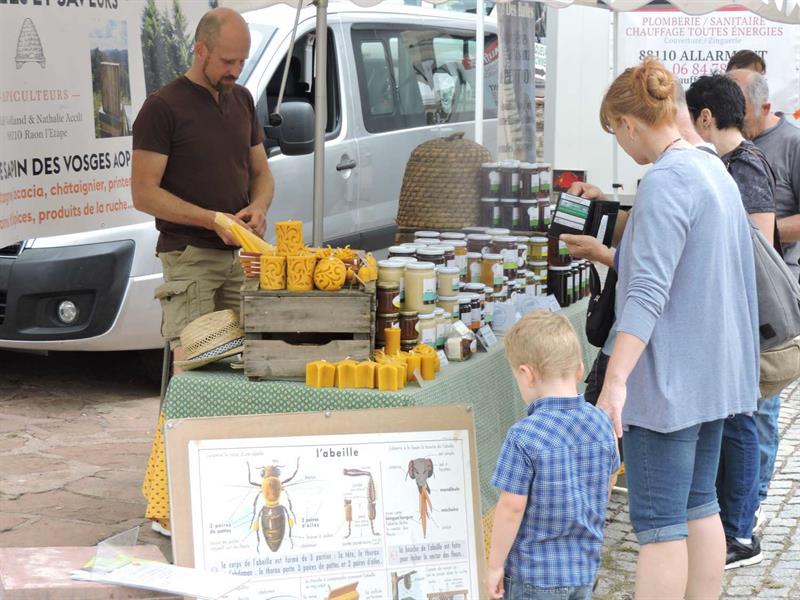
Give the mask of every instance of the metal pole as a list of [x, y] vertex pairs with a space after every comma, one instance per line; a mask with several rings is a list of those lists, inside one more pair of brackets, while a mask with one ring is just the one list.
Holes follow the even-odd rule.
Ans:
[[477, 0], [477, 5], [476, 9], [477, 15], [476, 45], [475, 102], [475, 130], [474, 139], [479, 144], [483, 143], [484, 89], [484, 26], [485, 0]]
[[313, 187], [313, 246], [318, 247], [322, 246], [324, 238], [323, 234], [325, 167], [325, 135], [327, 115], [327, 10], [328, 0], [314, 0], [317, 8], [316, 19], [315, 80], [315, 94], [314, 99], [315, 115]]

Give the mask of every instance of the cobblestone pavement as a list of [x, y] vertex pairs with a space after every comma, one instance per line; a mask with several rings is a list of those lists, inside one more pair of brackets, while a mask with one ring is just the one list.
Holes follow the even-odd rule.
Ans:
[[[738, 568], [725, 573], [723, 598], [733, 599], [754, 598], [777, 598], [791, 600], [800, 600], [800, 490], [800, 386], [800, 382], [796, 382], [783, 391], [780, 420], [781, 442], [769, 495], [764, 506], [766, 522], [761, 531], [762, 549], [765, 558], [760, 564]], [[608, 523], [605, 532], [606, 537], [598, 588], [594, 597], [598, 600], [629, 600], [632, 595], [638, 549], [629, 521], [626, 495], [615, 491], [609, 506]]]
[[[0, 547], [94, 545], [99, 540], [142, 523], [145, 505], [140, 488], [159, 408], [158, 385], [147, 382], [136, 353], [69, 353], [45, 357], [0, 351]], [[782, 439], [769, 498], [765, 504], [766, 524], [762, 532], [763, 563], [730, 571], [725, 578], [725, 598], [769, 598], [800, 599], [800, 417], [800, 381], [785, 391], [780, 419]], [[595, 598], [601, 600], [624, 600], [632, 597], [637, 545], [629, 524], [626, 495], [614, 492], [610, 508], [600, 581]], [[143, 526], [139, 541], [158, 545], [166, 557], [171, 558], [170, 541]]]

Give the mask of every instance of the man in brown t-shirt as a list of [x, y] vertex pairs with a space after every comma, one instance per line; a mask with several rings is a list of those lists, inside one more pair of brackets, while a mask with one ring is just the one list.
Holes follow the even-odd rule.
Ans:
[[274, 184], [263, 145], [263, 134], [250, 93], [236, 82], [249, 52], [250, 38], [247, 24], [237, 12], [220, 7], [203, 15], [196, 32], [193, 63], [187, 73], [148, 97], [139, 112], [133, 127], [132, 190], [135, 207], [156, 217], [156, 226], [160, 233], [156, 249], [162, 262], [165, 282], [156, 292], [163, 309], [162, 335], [171, 343], [176, 361], [185, 357], [179, 342], [180, 332], [187, 323], [206, 313], [227, 308], [239, 309], [239, 289], [243, 280], [243, 273], [236, 254], [236, 242], [214, 222], [215, 211], [224, 212], [262, 237], [266, 228], [266, 214], [273, 197]]

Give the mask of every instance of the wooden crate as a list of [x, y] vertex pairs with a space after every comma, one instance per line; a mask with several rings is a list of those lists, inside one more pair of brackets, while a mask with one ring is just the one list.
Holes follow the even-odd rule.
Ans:
[[373, 283], [365, 289], [345, 289], [335, 292], [312, 291], [308, 292], [268, 291], [259, 290], [257, 280], [248, 280], [242, 290], [242, 324], [245, 331], [244, 372], [250, 379], [304, 379], [306, 363], [316, 360], [338, 361], [349, 357], [355, 360], [370, 359], [374, 348], [375, 308], [375, 288]]

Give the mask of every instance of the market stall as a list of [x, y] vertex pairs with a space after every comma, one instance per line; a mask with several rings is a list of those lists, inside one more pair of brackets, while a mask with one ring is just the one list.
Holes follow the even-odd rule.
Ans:
[[[311, 388], [299, 382], [285, 381], [251, 381], [225, 363], [218, 363], [201, 370], [185, 373], [174, 377], [170, 383], [164, 405], [165, 420], [193, 417], [229, 416], [255, 414], [331, 411], [385, 407], [456, 405], [468, 405], [473, 408], [476, 425], [480, 482], [481, 510], [486, 513], [497, 502], [497, 491], [489, 483], [500, 448], [508, 428], [524, 414], [524, 408], [503, 351], [502, 337], [499, 343], [487, 352], [480, 352], [467, 361], [443, 366], [438, 377], [422, 386], [410, 384], [400, 391], [386, 392], [368, 389]], [[583, 360], [588, 369], [598, 350], [587, 343], [583, 329], [587, 300], [583, 300], [563, 310], [579, 336], [583, 350]]]

